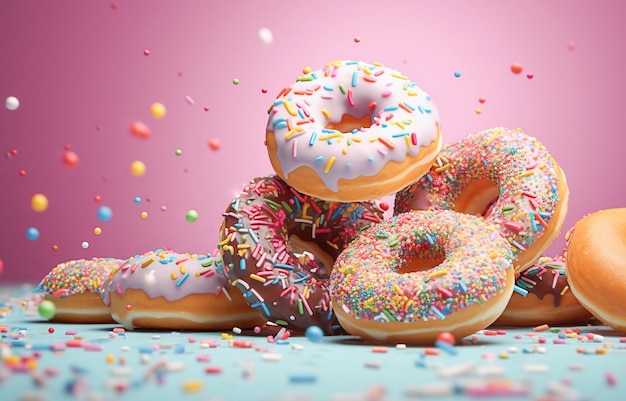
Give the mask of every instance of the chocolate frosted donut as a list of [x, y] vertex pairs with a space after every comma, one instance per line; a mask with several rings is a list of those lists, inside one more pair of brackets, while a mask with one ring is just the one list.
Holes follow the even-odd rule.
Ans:
[[543, 256], [537, 262], [516, 276], [515, 290], [504, 312], [494, 324], [499, 325], [522, 326], [534, 326], [542, 324], [549, 324], [554, 325], [579, 323], [589, 320], [592, 316], [578, 301], [569, 287], [565, 259], [562, 255], [554, 258]]
[[356, 237], [359, 231], [382, 219], [383, 210], [374, 202], [346, 203], [330, 202], [299, 193], [277, 176], [254, 178], [231, 203], [225, 212], [220, 232], [220, 247], [226, 274], [253, 308], [257, 308], [268, 321], [296, 332], [303, 332], [311, 325], [319, 326], [326, 334], [334, 334], [340, 329], [331, 307], [327, 284], [334, 261], [342, 250]]

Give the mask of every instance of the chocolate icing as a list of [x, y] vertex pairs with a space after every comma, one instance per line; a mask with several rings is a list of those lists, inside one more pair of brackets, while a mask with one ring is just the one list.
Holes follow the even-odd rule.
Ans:
[[269, 321], [297, 332], [303, 332], [311, 325], [319, 326], [326, 334], [334, 334], [340, 328], [332, 310], [327, 286], [332, 265], [339, 254], [365, 227], [382, 220], [383, 211], [375, 202], [343, 203], [326, 201], [299, 193], [277, 176], [254, 178], [238, 197], [233, 200], [224, 213], [224, 218], [220, 232], [220, 249], [224, 263], [224, 270], [234, 286], [240, 289], [248, 303], [259, 310]]
[[561, 257], [552, 258], [546, 257], [542, 257], [537, 262], [527, 269], [516, 276], [516, 285], [528, 291], [528, 294], [532, 294], [536, 296], [541, 300], [545, 295], [550, 294], [554, 296], [554, 308], [559, 307], [563, 291], [568, 285], [564, 259]]

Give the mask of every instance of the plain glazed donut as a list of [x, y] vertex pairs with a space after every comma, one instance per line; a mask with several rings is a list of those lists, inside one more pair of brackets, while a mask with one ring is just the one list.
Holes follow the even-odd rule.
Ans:
[[353, 203], [341, 203], [324, 201], [298, 192], [276, 176], [254, 178], [231, 203], [224, 213], [219, 246], [222, 253], [225, 270], [233, 285], [240, 290], [250, 305], [259, 311], [268, 321], [297, 333], [304, 333], [309, 326], [316, 325], [327, 334], [337, 334], [339, 328], [333, 313], [327, 288], [327, 282], [335, 259], [350, 241], [362, 230], [373, 223], [381, 221], [383, 212], [375, 202]]
[[563, 171], [541, 143], [536, 139], [525, 134], [520, 129], [512, 130], [500, 127], [469, 135], [456, 142], [445, 145], [429, 172], [416, 183], [395, 194], [395, 212], [399, 213], [414, 209], [447, 209], [470, 214], [483, 215], [487, 221], [495, 225], [512, 245], [516, 271], [523, 271], [541, 256], [559, 234], [567, 214], [569, 191]]
[[66, 323], [114, 323], [109, 307], [104, 304], [101, 297], [102, 287], [110, 274], [122, 264], [123, 260], [111, 258], [94, 258], [87, 260], [83, 259], [70, 261], [56, 265], [41, 281], [35, 291], [41, 294], [45, 300], [53, 301], [56, 312], [51, 321]]
[[451, 211], [414, 211], [400, 214], [364, 230], [337, 258], [329, 280], [333, 307], [340, 323], [348, 333], [378, 342], [417, 344], [433, 344], [440, 332], [450, 332], [458, 339], [487, 327], [500, 316], [512, 294], [514, 281], [510, 246], [497, 229], [480, 218]]
[[376, 199], [395, 193], [421, 177], [428, 169], [441, 147], [441, 139], [438, 110], [428, 95], [402, 74], [377, 63], [371, 64], [355, 61], [333, 61], [317, 72], [306, 69], [293, 85], [282, 90], [270, 109], [266, 132], [266, 143], [270, 159], [276, 173], [299, 192], [327, 200], [349, 202]]
[[493, 325], [503, 326], [532, 327], [544, 324], [553, 325], [561, 325], [582, 323], [591, 319], [592, 315], [580, 304], [569, 287], [565, 258], [561, 256], [554, 257], [542, 256], [532, 266], [521, 272], [516, 274], [516, 281], [513, 294], [504, 312]]
[[194, 330], [229, 330], [234, 327], [247, 328], [263, 322], [258, 313], [247, 304], [239, 292], [229, 290], [230, 285], [224, 274], [221, 258], [217, 256], [180, 253], [158, 249], [144, 254], [131, 257], [112, 274], [105, 284], [105, 290], [102, 295], [105, 303], [110, 306], [112, 317], [126, 329], [142, 328], [147, 329]]
[[566, 257], [569, 282], [572, 291], [580, 303], [598, 319], [607, 325], [622, 332], [626, 332], [626, 314], [623, 309], [626, 302], [626, 279], [624, 275], [626, 271], [626, 208], [616, 208], [598, 211], [580, 219], [569, 232]]

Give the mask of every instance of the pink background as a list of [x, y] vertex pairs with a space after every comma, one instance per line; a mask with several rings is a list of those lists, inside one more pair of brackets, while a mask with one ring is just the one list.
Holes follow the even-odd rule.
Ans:
[[[440, 111], [444, 143], [472, 132], [497, 126], [520, 127], [547, 146], [567, 174], [571, 197], [566, 229], [586, 214], [601, 209], [625, 206], [623, 177], [626, 74], [624, 51], [626, 47], [625, 3], [620, 1], [324, 1], [120, 1], [116, 10], [109, 1], [0, 1], [0, 186], [0, 258], [3, 266], [0, 282], [37, 281], [58, 262], [95, 256], [124, 258], [159, 247], [169, 247], [180, 252], [208, 252], [215, 249], [222, 212], [246, 180], [272, 172], [263, 142], [267, 109], [280, 89], [292, 83], [306, 65], [316, 69], [335, 59], [374, 60], [401, 71], [430, 94]], [[153, 130], [150, 139], [141, 140], [129, 134], [129, 125], [141, 120]], [[31, 210], [30, 199], [34, 193], [44, 193], [50, 201], [45, 212]], [[60, 161], [67, 145], [80, 156], [80, 165], [70, 169]], [[134, 159], [143, 161], [148, 169], [143, 177], [131, 176], [129, 166]], [[154, 101], [167, 106], [167, 116], [157, 121], [148, 110]], [[101, 205], [109, 206], [115, 214], [110, 222], [100, 222], [96, 212]], [[14, 112], [4, 108], [4, 98], [15, 95], [22, 104]], [[264, 27], [273, 32], [273, 43], [264, 45], [257, 32]], [[41, 235], [36, 241], [26, 238], [26, 229], [36, 227]], [[185, 217], [188, 209], [198, 210], [199, 219], [191, 224]], [[513, 62], [521, 63], [525, 70], [517, 76], [509, 70]], [[214, 151], [206, 145], [213, 137], [221, 142], [221, 149]], [[561, 237], [551, 247], [552, 254], [563, 248]], [[102, 235], [94, 235], [94, 227], [102, 228]]]

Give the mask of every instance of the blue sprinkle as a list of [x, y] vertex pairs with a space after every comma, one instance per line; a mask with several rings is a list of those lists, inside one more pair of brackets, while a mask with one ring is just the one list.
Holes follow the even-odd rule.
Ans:
[[313, 146], [317, 137], [317, 132], [313, 132], [309, 140], [309, 146]]
[[528, 291], [516, 285], [514, 285], [514, 291], [523, 296], [526, 297], [528, 293]]
[[355, 70], [352, 75], [352, 79], [351, 86], [354, 87], [357, 85], [357, 80], [358, 74]]
[[245, 258], [241, 258], [240, 261], [239, 266], [240, 270], [241, 270], [245, 271], [247, 266], [246, 265], [246, 260]]
[[182, 285], [187, 279], [189, 276], [189, 272], [187, 272], [176, 282], [176, 286], [178, 287]]
[[311, 375], [306, 375], [302, 374], [300, 375], [291, 375], [289, 378], [289, 382], [292, 383], [297, 383], [301, 384], [308, 383], [315, 383], [317, 380], [317, 376]]

